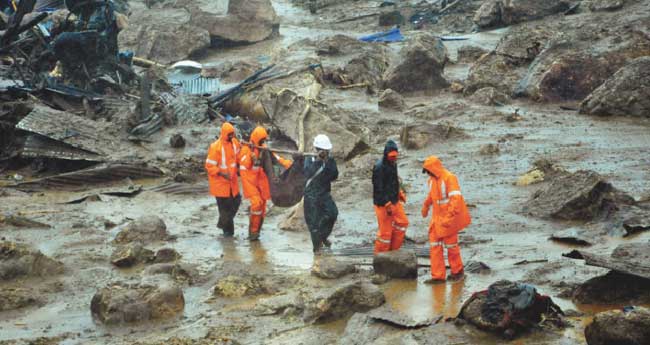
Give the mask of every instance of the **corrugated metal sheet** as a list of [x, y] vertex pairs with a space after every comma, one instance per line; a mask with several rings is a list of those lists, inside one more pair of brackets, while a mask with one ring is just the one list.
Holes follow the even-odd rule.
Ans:
[[157, 192], [168, 194], [178, 195], [191, 194], [195, 195], [208, 193], [208, 185], [206, 181], [205, 183], [193, 184], [170, 182], [172, 183], [167, 183], [148, 189], [148, 191]]
[[14, 187], [23, 190], [37, 190], [45, 187], [49, 188], [53, 187], [61, 189], [76, 190], [81, 190], [86, 189], [86, 186], [122, 180], [128, 178], [133, 179], [154, 178], [163, 176], [163, 172], [158, 168], [149, 166], [142, 163], [108, 163], [87, 169], [66, 173], [14, 185]]
[[76, 148], [100, 155], [108, 156], [113, 152], [118, 152], [123, 144], [109, 133], [110, 124], [96, 121], [75, 115], [43, 106], [37, 105], [25, 118], [16, 125], [16, 128], [41, 135], [64, 143]]
[[72, 160], [82, 160], [102, 162], [106, 157], [87, 151], [73, 147], [60, 141], [53, 140], [37, 134], [27, 136], [21, 155], [24, 157], [32, 158], [41, 157]]

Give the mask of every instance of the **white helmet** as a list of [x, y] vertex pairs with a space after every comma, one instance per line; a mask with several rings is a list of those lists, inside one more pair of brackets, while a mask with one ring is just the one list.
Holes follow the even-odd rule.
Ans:
[[316, 148], [326, 150], [331, 150], [332, 148], [332, 144], [330, 140], [327, 135], [322, 134], [318, 134], [314, 139], [313, 146]]

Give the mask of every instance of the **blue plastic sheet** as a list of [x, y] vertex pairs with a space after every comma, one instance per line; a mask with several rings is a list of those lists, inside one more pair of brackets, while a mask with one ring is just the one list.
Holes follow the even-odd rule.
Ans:
[[401, 33], [399, 28], [393, 28], [393, 29], [386, 31], [360, 37], [359, 40], [365, 42], [396, 42], [403, 41], [404, 37]]

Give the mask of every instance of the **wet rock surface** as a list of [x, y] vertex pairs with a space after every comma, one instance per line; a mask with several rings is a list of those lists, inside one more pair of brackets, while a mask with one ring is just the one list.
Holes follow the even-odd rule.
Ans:
[[143, 244], [154, 242], [167, 240], [169, 236], [166, 225], [162, 219], [156, 216], [144, 216], [127, 224], [116, 236], [113, 242], [117, 244], [122, 244], [136, 242]]
[[276, 291], [276, 287], [271, 285], [266, 278], [253, 274], [247, 274], [243, 275], [229, 275], [219, 280], [216, 284], [213, 291], [215, 296], [219, 296], [231, 298], [272, 293]]
[[637, 345], [650, 343], [650, 309], [642, 307], [627, 307], [623, 310], [616, 310], [599, 313], [594, 317], [593, 322], [586, 327], [585, 332], [586, 340], [589, 345], [624, 344]]
[[316, 260], [311, 270], [311, 274], [317, 277], [325, 279], [337, 279], [349, 274], [356, 272], [356, 266], [351, 263], [341, 261], [331, 257], [321, 257], [320, 259]]
[[473, 46], [469, 45], [465, 45], [460, 47], [457, 52], [458, 56], [458, 62], [474, 62], [484, 55], [488, 53], [488, 51], [480, 47]]
[[191, 22], [191, 14], [186, 10], [181, 8], [165, 9], [148, 9], [142, 6], [135, 8], [129, 20], [130, 24], [126, 29], [120, 32], [119, 39], [120, 46], [133, 51], [136, 56], [152, 60], [164, 64], [182, 60], [202, 52], [210, 46], [210, 35], [207, 30], [197, 27]]
[[413, 251], [403, 250], [398, 250], [396, 251], [390, 251], [376, 254], [373, 258], [373, 267], [375, 274], [383, 275], [392, 278], [417, 278], [417, 257]]
[[39, 304], [40, 300], [35, 296], [34, 297], [34, 292], [27, 289], [19, 288], [13, 288], [3, 287], [0, 293], [0, 312], [22, 308]]
[[645, 117], [650, 116], [650, 83], [650, 57], [642, 57], [634, 60], [619, 70], [596, 89], [582, 102], [580, 112], [593, 115], [625, 115]]
[[24, 244], [6, 241], [0, 242], [0, 278], [5, 281], [21, 277], [49, 277], [63, 273], [64, 268], [62, 263], [46, 256], [39, 251], [35, 250]]
[[579, 171], [572, 174], [559, 177], [552, 181], [550, 185], [537, 191], [524, 206], [524, 212], [537, 216], [568, 220], [590, 220], [607, 213], [618, 203], [632, 203], [631, 198], [618, 191], [598, 174], [592, 171]]
[[93, 297], [91, 303], [91, 310], [93, 317], [105, 324], [111, 324], [130, 323], [158, 319], [162, 319], [172, 317], [183, 311], [185, 304], [183, 293], [181, 289], [168, 283], [155, 286], [127, 286], [117, 285], [109, 286], [98, 291]]
[[405, 102], [403, 98], [400, 94], [396, 92], [391, 89], [385, 89], [380, 95], [378, 103], [379, 107], [397, 110], [402, 110], [405, 106]]
[[596, 12], [603, 11], [614, 11], [620, 9], [624, 6], [624, 0], [588, 0], [588, 6], [589, 10]]
[[570, 8], [570, 2], [563, 0], [555, 0], [542, 2], [531, 0], [517, 0], [511, 1], [491, 0], [485, 2], [476, 12], [473, 19], [476, 24], [482, 28], [487, 28], [499, 26], [506, 26], [527, 21], [538, 19], [551, 15], [564, 12]]
[[140, 263], [144, 263], [152, 261], [154, 258], [154, 254], [151, 250], [144, 248], [141, 244], [137, 243], [132, 243], [116, 248], [112, 254], [110, 260], [112, 264], [118, 267], [124, 268], [133, 266]]
[[573, 293], [573, 299], [580, 303], [596, 304], [601, 303], [618, 303], [625, 304], [646, 303], [650, 302], [650, 280], [627, 274], [612, 271], [607, 274], [590, 279], [577, 287]]
[[509, 103], [509, 97], [505, 94], [496, 90], [495, 88], [491, 87], [487, 87], [478, 90], [471, 96], [471, 100], [477, 103], [488, 106], [499, 105], [503, 105]]
[[345, 284], [346, 285], [321, 290], [312, 295], [306, 303], [303, 318], [305, 322], [316, 323], [320, 323], [334, 320], [342, 318], [354, 312], [363, 312], [382, 305], [385, 301], [385, 297], [381, 290], [368, 282], [359, 281]]
[[446, 88], [449, 84], [442, 74], [445, 66], [448, 60], [447, 51], [442, 41], [438, 38], [434, 36], [425, 34], [417, 34], [410, 39], [400, 53], [397, 62], [392, 64], [386, 72], [384, 76], [384, 86], [400, 93], [418, 91], [434, 91]]
[[222, 42], [226, 44], [239, 43], [252, 43], [261, 41], [266, 39], [279, 30], [279, 23], [277, 15], [270, 0], [231, 0], [227, 2], [227, 12], [225, 15], [222, 8], [215, 8], [225, 3], [222, 1], [217, 2], [201, 1], [189, 5], [193, 23], [198, 26], [208, 31], [212, 40]]
[[457, 139], [466, 137], [466, 133], [461, 129], [449, 123], [429, 124], [431, 123], [418, 122], [418, 123], [405, 126], [401, 129], [400, 140], [406, 148], [413, 149], [421, 149], [428, 146], [434, 142], [443, 142], [447, 140]]

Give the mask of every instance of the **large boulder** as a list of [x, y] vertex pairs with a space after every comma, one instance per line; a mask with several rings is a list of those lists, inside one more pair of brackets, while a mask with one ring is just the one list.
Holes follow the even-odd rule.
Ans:
[[448, 123], [431, 124], [427, 122], [421, 122], [413, 124], [404, 126], [401, 130], [400, 135], [400, 141], [405, 148], [410, 149], [421, 149], [427, 147], [434, 142], [442, 142], [449, 140], [468, 137], [463, 130]]
[[585, 328], [585, 335], [588, 345], [610, 345], [614, 344], [639, 345], [650, 344], [650, 309], [643, 307], [627, 307], [622, 310], [615, 310], [603, 312], [596, 314], [592, 323]]
[[415, 252], [407, 250], [399, 250], [395, 251], [389, 251], [376, 254], [373, 258], [373, 267], [375, 274], [383, 275], [392, 278], [417, 278], [417, 259]]
[[582, 29], [549, 41], [530, 66], [514, 91], [515, 96], [524, 96], [541, 101], [581, 101], [599, 87], [621, 68], [631, 61], [642, 56], [650, 55], [650, 41], [638, 34], [633, 34], [622, 36], [609, 40], [601, 39]]
[[581, 104], [580, 112], [593, 115], [629, 115], [643, 117], [650, 117], [650, 56], [645, 56], [634, 60], [619, 70], [591, 93]]
[[601, 215], [605, 214], [614, 209], [619, 205], [632, 204], [634, 200], [616, 189], [600, 175], [592, 171], [579, 171], [574, 173], [557, 177], [550, 184], [534, 193], [524, 206], [524, 212], [538, 217], [568, 220], [581, 220], [585, 221], [592, 220]]
[[521, 60], [504, 55], [500, 55], [493, 51], [484, 55], [475, 62], [470, 68], [467, 80], [465, 82], [464, 94], [469, 94], [486, 87], [492, 87], [499, 91], [508, 95], [512, 94], [518, 81], [525, 75], [526, 69]]
[[63, 272], [63, 264], [46, 256], [39, 251], [31, 248], [26, 245], [7, 241], [2, 241], [0, 244], [0, 280], [5, 281], [21, 277], [47, 277], [59, 274]]
[[268, 38], [279, 30], [279, 20], [270, 0], [232, 0], [228, 1], [227, 14], [223, 13], [222, 3], [226, 0], [211, 1], [207, 0], [201, 0], [192, 3], [188, 6], [191, 13], [191, 22], [199, 27], [208, 31], [213, 41], [221, 41], [225, 43], [254, 43], [264, 40]]
[[443, 70], [448, 60], [448, 55], [447, 50], [440, 38], [430, 34], [421, 33], [412, 37], [405, 45], [400, 52], [397, 62], [392, 64], [386, 72], [383, 78], [385, 88], [389, 88], [401, 93], [405, 92], [424, 91], [433, 91], [446, 88], [449, 84], [443, 75]]
[[605, 304], [610, 303], [621, 304], [650, 303], [650, 280], [632, 275], [611, 271], [604, 275], [592, 278], [581, 284], [573, 291], [573, 300], [578, 303], [585, 304]]
[[324, 279], [337, 279], [349, 274], [356, 272], [356, 266], [352, 263], [340, 261], [328, 256], [315, 259], [314, 264], [311, 271], [311, 274], [317, 277]]
[[169, 237], [166, 226], [163, 220], [157, 216], [149, 215], [151, 216], [143, 216], [127, 224], [116, 236], [113, 242], [117, 244], [123, 244], [137, 242], [144, 244], [154, 242], [167, 240]]
[[114, 324], [127, 323], [168, 318], [178, 314], [183, 311], [185, 303], [183, 293], [179, 287], [166, 283], [159, 283], [155, 285], [148, 285], [144, 284], [133, 286], [117, 285], [109, 286], [98, 291], [93, 297], [91, 303], [91, 310], [93, 317], [105, 324]]
[[118, 37], [120, 48], [133, 51], [136, 56], [152, 60], [165, 64], [185, 59], [201, 52], [210, 46], [210, 33], [205, 29], [197, 27], [190, 21], [190, 14], [187, 10], [180, 8], [155, 9], [137, 8], [130, 18], [130, 25], [125, 29], [121, 31]]
[[564, 12], [570, 8], [571, 2], [567, 0], [548, 0], [544, 1], [530, 0], [490, 0], [485, 2], [476, 12], [473, 19], [475, 24], [481, 28], [487, 28], [501, 26], [506, 26], [518, 23], [539, 19], [551, 15]]
[[403, 97], [398, 93], [391, 89], [385, 89], [379, 96], [378, 104], [380, 108], [384, 108], [398, 110], [402, 110], [405, 106], [405, 102]]
[[389, 60], [386, 51], [382, 46], [375, 45], [370, 49], [366, 49], [356, 56], [349, 60], [342, 70], [338, 72], [341, 77], [342, 75], [344, 80], [333, 80], [340, 84], [356, 84], [365, 83], [374, 88], [379, 88], [382, 84], [382, 77], [389, 66]]
[[385, 296], [379, 288], [367, 282], [358, 281], [358, 282], [347, 283], [341, 286], [319, 290], [306, 301], [303, 318], [306, 322], [321, 323], [336, 320], [345, 317], [354, 312], [364, 312], [382, 305], [385, 301]]
[[457, 55], [458, 53], [457, 61], [460, 62], [472, 63], [479, 59], [482, 56], [490, 52], [489, 51], [481, 47], [468, 45], [464, 45], [458, 48]]

